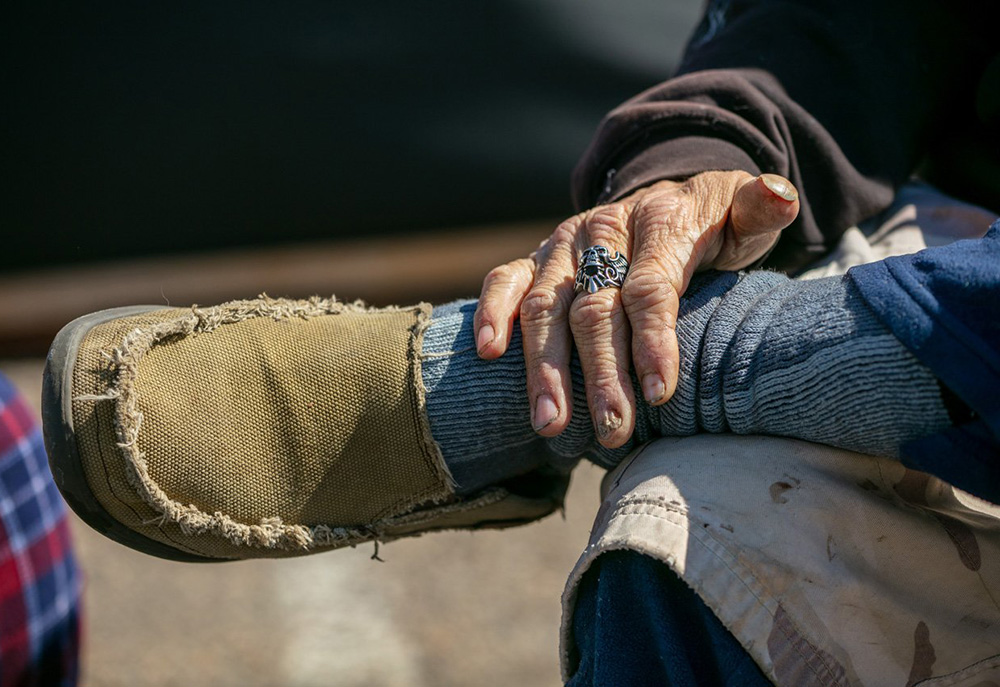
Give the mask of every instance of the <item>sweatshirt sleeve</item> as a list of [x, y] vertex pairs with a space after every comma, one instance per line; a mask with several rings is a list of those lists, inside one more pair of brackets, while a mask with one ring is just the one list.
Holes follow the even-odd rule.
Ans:
[[929, 472], [961, 488], [1000, 504], [1000, 372], [1000, 220], [996, 221], [983, 239], [959, 241], [951, 244], [852, 268], [847, 274], [879, 321], [971, 411], [957, 426], [927, 438], [913, 441], [903, 447], [903, 462], [910, 467]]
[[665, 179], [682, 179], [706, 170], [739, 170], [776, 173], [789, 177], [800, 191], [801, 213], [764, 264], [777, 270], [796, 271], [829, 249], [846, 228], [888, 206], [896, 189], [913, 173], [931, 137], [948, 124], [949, 104], [973, 98], [977, 80], [990, 54], [987, 46], [963, 20], [962, 0], [943, 6], [935, 0], [712, 0], [689, 44], [677, 76], [633, 98], [607, 115], [573, 175], [574, 202], [581, 208], [618, 199], [643, 186]]

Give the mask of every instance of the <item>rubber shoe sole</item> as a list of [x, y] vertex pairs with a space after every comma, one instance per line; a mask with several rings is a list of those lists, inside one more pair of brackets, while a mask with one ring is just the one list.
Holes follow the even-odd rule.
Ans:
[[165, 559], [183, 562], [217, 562], [221, 560], [181, 551], [135, 532], [111, 517], [98, 501], [89, 486], [77, 448], [72, 404], [74, 395], [73, 390], [74, 367], [81, 343], [91, 328], [109, 321], [162, 309], [162, 306], [145, 305], [107, 309], [79, 317], [62, 328], [55, 338], [49, 350], [43, 375], [42, 400], [43, 434], [52, 475], [65, 500], [76, 514], [90, 527], [112, 540], [136, 550]]

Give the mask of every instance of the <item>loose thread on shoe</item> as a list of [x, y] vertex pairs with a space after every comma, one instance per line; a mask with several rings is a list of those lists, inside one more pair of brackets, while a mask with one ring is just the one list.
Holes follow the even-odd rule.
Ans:
[[380, 547], [380, 543], [378, 538], [379, 534], [373, 527], [363, 527], [365, 532], [372, 537], [372, 541], [374, 545], [374, 551], [369, 560], [373, 560], [384, 563], [386, 561], [379, 556]]

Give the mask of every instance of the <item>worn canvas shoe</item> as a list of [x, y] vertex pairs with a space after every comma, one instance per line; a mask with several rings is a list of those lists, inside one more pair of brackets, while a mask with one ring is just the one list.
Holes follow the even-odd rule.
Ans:
[[440, 451], [430, 435], [421, 381], [420, 350], [431, 307], [372, 309], [321, 299], [294, 301], [263, 297], [209, 308], [169, 309], [148, 306], [107, 310], [79, 318], [61, 330], [50, 350], [43, 386], [43, 421], [52, 472], [67, 501], [83, 520], [112, 539], [143, 552], [175, 560], [204, 561], [293, 556], [371, 541], [379, 542], [437, 529], [503, 527], [535, 521], [561, 507], [567, 479], [538, 472], [468, 497], [457, 497]]

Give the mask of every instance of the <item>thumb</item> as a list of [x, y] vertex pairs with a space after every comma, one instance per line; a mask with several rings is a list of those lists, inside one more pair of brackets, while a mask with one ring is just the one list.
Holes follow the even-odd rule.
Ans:
[[776, 232], [785, 228], [795, 219], [799, 210], [798, 192], [792, 183], [783, 177], [772, 174], [763, 174], [757, 177], [747, 180], [736, 192], [733, 199], [730, 221], [736, 233], [748, 235]]
[[777, 240], [781, 230], [793, 222], [799, 211], [798, 192], [789, 180], [775, 174], [763, 174], [757, 177], [749, 179], [738, 188], [734, 195], [723, 248], [714, 262], [718, 269], [737, 269], [753, 262], [767, 251]]

